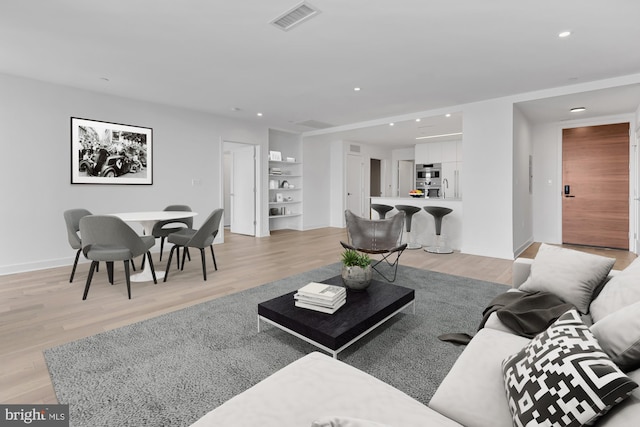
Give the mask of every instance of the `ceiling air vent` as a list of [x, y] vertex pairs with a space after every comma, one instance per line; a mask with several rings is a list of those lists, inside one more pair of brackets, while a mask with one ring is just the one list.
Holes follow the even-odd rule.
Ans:
[[291, 9], [285, 12], [272, 21], [271, 24], [285, 31], [287, 31], [304, 21], [320, 13], [320, 11], [306, 1], [295, 6]]
[[307, 120], [305, 121], [295, 122], [296, 125], [308, 127], [316, 129], [324, 129], [334, 127], [333, 125], [324, 122], [313, 120]]

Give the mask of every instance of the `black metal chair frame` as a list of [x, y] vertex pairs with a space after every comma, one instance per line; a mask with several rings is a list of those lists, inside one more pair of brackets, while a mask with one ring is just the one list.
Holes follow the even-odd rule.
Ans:
[[[396, 279], [400, 256], [407, 247], [407, 243], [401, 244], [405, 218], [404, 212], [400, 212], [392, 217], [387, 219], [373, 220], [360, 217], [347, 210], [345, 214], [349, 243], [340, 242], [345, 249], [351, 249], [364, 253], [374, 255], [380, 255], [383, 257], [371, 264], [372, 268], [386, 280], [393, 283]], [[384, 262], [393, 269], [393, 274], [390, 279], [378, 266]]]

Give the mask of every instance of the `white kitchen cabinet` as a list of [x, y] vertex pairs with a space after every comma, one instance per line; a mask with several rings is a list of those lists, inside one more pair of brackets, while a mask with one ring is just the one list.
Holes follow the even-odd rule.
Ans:
[[415, 149], [415, 156], [414, 156], [416, 164], [424, 164], [441, 163], [443, 158], [443, 142], [431, 142], [429, 143], [416, 144]]
[[416, 144], [415, 146], [414, 159], [415, 164], [424, 164], [429, 163], [429, 153], [428, 144], [424, 143], [425, 144]]
[[457, 162], [457, 150], [456, 141], [447, 141], [442, 143], [442, 163], [449, 162]]
[[462, 199], [462, 189], [460, 176], [461, 174], [462, 162], [456, 161], [454, 162], [443, 162], [442, 166], [441, 195], [443, 192], [446, 199]]
[[462, 141], [457, 141], [430, 142], [426, 143], [416, 144], [415, 149], [415, 164], [425, 164], [440, 163], [462, 161]]

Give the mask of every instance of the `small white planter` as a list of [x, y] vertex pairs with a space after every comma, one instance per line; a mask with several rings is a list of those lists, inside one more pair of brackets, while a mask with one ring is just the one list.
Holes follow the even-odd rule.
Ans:
[[349, 289], [355, 291], [363, 291], [370, 285], [372, 278], [372, 269], [370, 265], [364, 268], [357, 266], [347, 266], [343, 265], [342, 270], [342, 277], [344, 285]]

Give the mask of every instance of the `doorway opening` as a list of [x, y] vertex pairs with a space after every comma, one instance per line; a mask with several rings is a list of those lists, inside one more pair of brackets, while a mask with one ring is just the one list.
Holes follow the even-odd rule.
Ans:
[[562, 129], [562, 243], [569, 244], [629, 250], [630, 244], [630, 172], [630, 144], [629, 123], [612, 124]]
[[223, 186], [224, 226], [232, 233], [255, 236], [257, 231], [257, 191], [258, 186], [256, 168], [258, 146], [252, 144], [227, 141], [223, 141]]
[[381, 160], [372, 158], [370, 161], [370, 197], [380, 197], [383, 195], [382, 180], [382, 167]]

